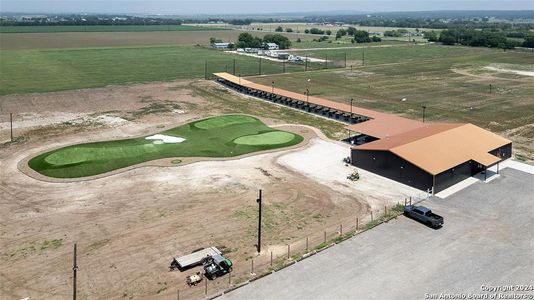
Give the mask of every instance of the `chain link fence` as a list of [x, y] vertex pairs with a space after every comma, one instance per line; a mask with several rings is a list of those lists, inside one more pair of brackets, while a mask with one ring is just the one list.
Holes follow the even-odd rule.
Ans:
[[335, 224], [331, 224], [305, 237], [286, 244], [273, 247], [262, 245], [267, 250], [247, 259], [244, 265], [236, 266], [232, 272], [222, 277], [211, 281], [205, 280], [197, 286], [189, 287], [185, 285], [177, 288], [177, 299], [200, 299], [204, 298], [213, 299], [223, 294], [266, 276], [298, 262], [367, 230], [396, 218], [403, 214], [405, 205], [417, 203], [429, 198], [432, 194], [424, 192], [419, 195], [403, 199], [394, 205], [385, 205], [382, 209], [375, 208], [363, 216], [359, 215], [352, 218], [346, 218]]
[[346, 53], [340, 53], [335, 55], [330, 54], [330, 56], [326, 55], [313, 57], [307, 55], [301, 56], [301, 60], [296, 61], [284, 60], [276, 60], [260, 57], [242, 56], [238, 58], [234, 58], [213, 60], [204, 60], [204, 79], [214, 79], [213, 73], [224, 72], [230, 73], [237, 76], [251, 76], [277, 74], [288, 73], [301, 72], [324, 69], [346, 68]]

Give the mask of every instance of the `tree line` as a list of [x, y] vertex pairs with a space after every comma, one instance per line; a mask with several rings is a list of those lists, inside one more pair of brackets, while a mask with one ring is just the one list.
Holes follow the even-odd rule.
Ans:
[[[266, 43], [274, 43], [278, 45], [280, 49], [288, 49], [291, 45], [291, 41], [286, 37], [280, 34], [268, 34], [261, 38], [253, 36], [249, 33], [244, 32], [240, 34], [236, 43], [230, 44], [229, 47], [230, 49], [243, 48], [257, 48], [261, 49], [266, 48]], [[212, 37], [210, 40], [210, 44], [219, 43], [223, 41]]]
[[505, 33], [501, 31], [480, 30], [461, 28], [456, 28], [452, 29], [448, 29], [441, 31], [439, 35], [434, 31], [425, 31], [423, 34], [426, 39], [431, 42], [440, 42], [445, 45], [460, 45], [476, 47], [486, 47], [508, 49], [512, 49], [516, 47], [523, 47], [534, 48], [534, 34], [527, 35], [523, 42], [516, 40], [509, 39]]

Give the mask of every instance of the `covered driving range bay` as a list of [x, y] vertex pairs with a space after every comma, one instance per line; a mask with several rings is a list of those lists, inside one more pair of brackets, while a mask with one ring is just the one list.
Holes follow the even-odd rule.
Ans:
[[57, 178], [77, 178], [97, 175], [153, 160], [165, 158], [196, 157], [233, 157], [255, 152], [292, 146], [300, 143], [305, 139], [301, 136], [290, 132], [277, 130], [269, 127], [256, 118], [245, 115], [224, 115], [201, 120], [179, 126], [153, 135], [129, 139], [81, 144], [69, 146], [43, 153], [29, 160], [28, 164], [31, 169], [45, 176]]

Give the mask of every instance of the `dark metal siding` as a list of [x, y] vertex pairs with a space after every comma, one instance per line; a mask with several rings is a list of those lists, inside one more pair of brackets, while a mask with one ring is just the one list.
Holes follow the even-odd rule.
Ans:
[[435, 180], [434, 193], [437, 193], [451, 186], [472, 176], [473, 165], [477, 164], [472, 161], [468, 161], [443, 172], [439, 174], [437, 174]]
[[425, 171], [407, 161], [388, 151], [380, 151], [360, 150], [352, 149], [351, 154], [351, 162], [355, 166], [402, 183], [422, 190], [426, 190], [432, 188], [433, 182], [433, 176]]
[[502, 158], [503, 160], [506, 159], [510, 158], [512, 154], [512, 143], [507, 144], [499, 148], [493, 150], [489, 152], [489, 153]]

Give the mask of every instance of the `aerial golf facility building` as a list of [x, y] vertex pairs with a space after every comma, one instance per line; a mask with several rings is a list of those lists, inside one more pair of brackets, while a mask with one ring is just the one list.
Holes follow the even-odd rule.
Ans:
[[353, 145], [350, 151], [350, 161], [352, 165], [419, 189], [437, 193], [467, 178], [482, 172], [485, 173], [488, 168], [498, 164], [512, 155], [512, 143], [508, 140], [472, 124], [454, 123], [427, 123], [394, 115], [361, 108], [346, 104], [281, 89], [255, 83], [227, 73], [215, 73], [218, 82], [236, 91], [274, 103], [347, 123], [348, 136], [345, 140]]

